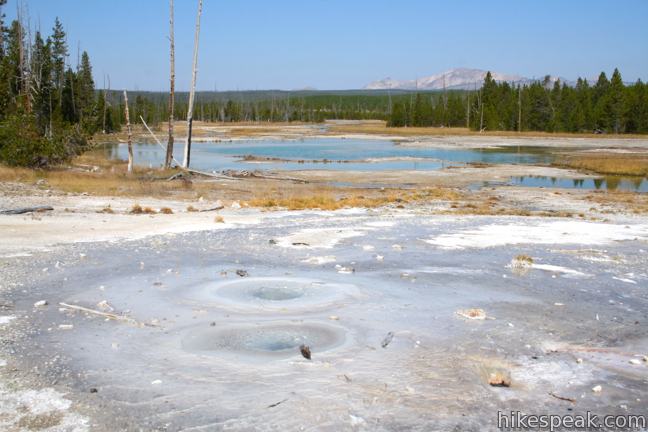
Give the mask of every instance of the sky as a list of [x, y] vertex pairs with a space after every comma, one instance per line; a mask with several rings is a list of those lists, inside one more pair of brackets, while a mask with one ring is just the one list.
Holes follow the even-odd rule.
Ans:
[[[534, 78], [550, 74], [567, 78], [596, 77], [601, 70], [610, 74], [615, 67], [619, 68], [625, 81], [648, 80], [648, 0], [642, 0], [318, 0], [204, 0], [200, 44], [197, 89], [205, 90], [299, 89], [309, 87], [320, 89], [356, 89], [381, 78], [414, 79], [459, 67], [484, 69]], [[109, 76], [112, 89], [167, 91], [169, 83], [169, 0], [10, 0], [4, 8], [7, 19], [15, 18], [18, 1], [26, 5], [32, 26], [48, 34], [56, 16], [60, 18], [67, 32], [72, 65], [76, 65], [78, 48], [89, 52], [97, 85], [102, 88], [104, 76]], [[177, 89], [186, 91], [190, 86], [194, 30], [198, 0], [175, 0]]]

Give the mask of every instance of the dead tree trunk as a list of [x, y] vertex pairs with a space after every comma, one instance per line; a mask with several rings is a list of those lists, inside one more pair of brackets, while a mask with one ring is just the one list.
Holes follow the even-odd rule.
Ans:
[[175, 55], [174, 32], [174, 4], [173, 0], [170, 0], [170, 78], [169, 114], [168, 139], [166, 152], [165, 167], [170, 168], [173, 158], [174, 132], [174, 120], [175, 98]]
[[132, 137], [132, 133], [130, 121], [129, 108], [127, 92], [128, 91], [124, 90], [125, 110], [125, 116], [127, 129], [128, 139], [128, 173], [132, 173], [133, 169], [133, 158]]
[[190, 90], [187, 123], [188, 134], [184, 152], [184, 156], [183, 167], [188, 168], [190, 164], [190, 157], [192, 133], [193, 115], [196, 82], [197, 74], [198, 52], [199, 45], [200, 23], [202, 8], [202, 0], [198, 0], [198, 10], [196, 24], [193, 59], [191, 90]]

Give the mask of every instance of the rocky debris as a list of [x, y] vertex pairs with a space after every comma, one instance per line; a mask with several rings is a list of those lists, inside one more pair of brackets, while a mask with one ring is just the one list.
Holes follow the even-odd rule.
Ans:
[[248, 272], [245, 270], [241, 269], [237, 269], [235, 273], [240, 277], [245, 277], [249, 276]]
[[464, 318], [470, 319], [473, 320], [484, 320], [487, 318], [486, 314], [484, 310], [479, 308], [469, 308], [471, 309], [457, 310], [456, 314]]
[[381, 342], [381, 346], [382, 348], [386, 348], [393, 340], [394, 336], [394, 333], [392, 332], [388, 332]]
[[41, 300], [34, 303], [34, 307], [43, 307], [48, 305], [48, 302], [45, 300]]
[[597, 385], [593, 387], [592, 390], [594, 393], [598, 393], [602, 392], [602, 387], [601, 385]]
[[350, 274], [355, 273], [355, 268], [351, 267], [347, 267], [339, 265], [336, 265], [336, 268], [340, 274]]
[[496, 371], [490, 373], [488, 380], [489, 385], [496, 387], [510, 387], [512, 382], [509, 372], [500, 371]]
[[629, 359], [629, 363], [633, 365], [641, 365], [641, 361], [638, 359], [631, 359], [630, 361]]
[[57, 327], [61, 330], [70, 330], [74, 328], [75, 327], [71, 324], [61, 324]]
[[303, 357], [309, 360], [311, 360], [311, 352], [310, 347], [302, 344], [301, 346], [300, 344], [300, 351]]
[[527, 274], [530, 270], [533, 264], [533, 258], [527, 255], [521, 254], [513, 258], [510, 264], [511, 270], [514, 274], [523, 275]]

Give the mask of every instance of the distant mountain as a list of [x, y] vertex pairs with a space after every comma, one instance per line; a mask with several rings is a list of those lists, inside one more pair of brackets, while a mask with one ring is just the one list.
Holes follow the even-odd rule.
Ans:
[[[372, 82], [363, 88], [371, 90], [385, 89], [422, 90], [458, 89], [471, 89], [480, 87], [488, 71], [477, 69], [457, 68], [439, 74], [433, 75], [415, 80], [407, 80], [401, 81], [388, 78]], [[511, 82], [527, 84], [538, 80], [515, 75], [490, 71], [496, 82]], [[559, 78], [555, 77], [551, 77], [551, 83], [555, 82]]]

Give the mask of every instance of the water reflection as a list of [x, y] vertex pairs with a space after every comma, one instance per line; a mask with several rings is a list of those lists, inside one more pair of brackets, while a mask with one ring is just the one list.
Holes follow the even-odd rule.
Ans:
[[517, 186], [538, 187], [549, 187], [573, 189], [601, 190], [618, 191], [648, 192], [648, 180], [641, 177], [631, 177], [609, 176], [598, 178], [586, 178], [574, 179], [538, 176], [523, 176], [519, 177], [511, 177], [509, 184]]

